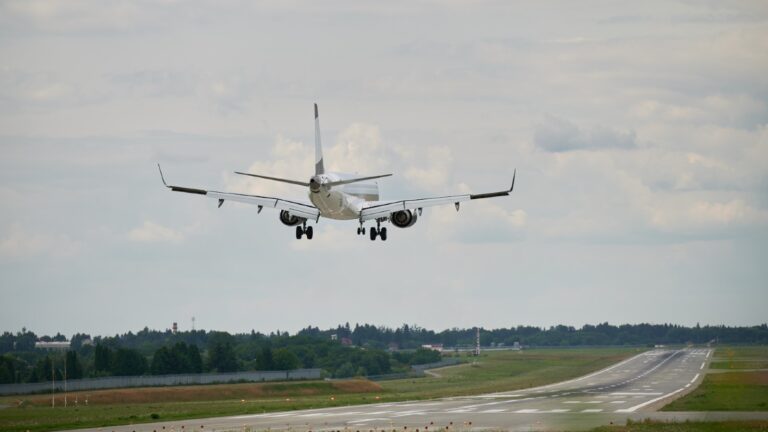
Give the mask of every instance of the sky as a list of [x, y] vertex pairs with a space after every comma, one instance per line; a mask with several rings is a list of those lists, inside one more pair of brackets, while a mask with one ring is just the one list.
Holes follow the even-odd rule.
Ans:
[[[756, 325], [768, 320], [768, 4], [759, 1], [535, 2], [481, 1], [190, 1], [87, 1], [7, 0], [0, 3], [0, 331], [32, 330], [40, 334], [81, 332], [106, 335], [172, 325], [231, 331], [296, 331], [309, 325], [327, 328], [344, 322], [396, 326], [406, 323], [437, 330], [449, 328], [641, 323]], [[230, 203], [217, 210], [217, 201], [164, 189], [155, 164], [161, 163], [169, 183], [232, 192], [274, 195], [308, 202], [306, 189], [234, 175], [235, 169], [302, 180], [313, 174], [313, 107], [319, 103], [326, 169], [369, 175], [395, 173], [379, 182], [383, 200], [504, 190], [518, 169], [512, 196], [428, 209], [412, 228], [390, 228], [386, 243], [356, 236], [356, 223], [321, 219], [311, 241], [295, 239], [294, 230], [279, 223], [277, 211]]]

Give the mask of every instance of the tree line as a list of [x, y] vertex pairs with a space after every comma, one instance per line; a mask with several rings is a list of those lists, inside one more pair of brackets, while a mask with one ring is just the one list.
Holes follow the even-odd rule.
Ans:
[[[158, 375], [184, 373], [286, 370], [301, 368], [321, 368], [328, 376], [339, 377], [376, 375], [406, 371], [411, 365], [428, 363], [440, 360], [440, 352], [418, 348], [425, 344], [443, 344], [446, 348], [475, 346], [476, 329], [450, 329], [438, 332], [411, 325], [394, 328], [366, 324], [351, 326], [347, 323], [324, 331], [310, 326], [293, 334], [277, 331], [267, 334], [256, 332], [232, 334], [226, 332], [198, 330], [182, 332], [161, 331], [148, 329], [111, 336], [95, 336], [79, 333], [70, 337], [71, 349], [65, 353], [35, 349], [35, 341], [66, 341], [65, 335], [39, 336], [25, 328], [16, 333], [4, 332], [0, 337], [0, 383], [49, 381], [52, 375], [57, 379], [62, 379], [65, 371], [69, 379], [106, 376]], [[688, 327], [670, 324], [628, 324], [616, 326], [604, 323], [577, 327], [559, 325], [546, 328], [525, 326], [496, 329], [480, 329], [481, 346], [511, 346], [516, 342], [525, 346], [576, 346], [672, 344], [717, 342], [731, 344], [768, 344], [768, 326], [764, 324], [750, 327], [698, 326]]]

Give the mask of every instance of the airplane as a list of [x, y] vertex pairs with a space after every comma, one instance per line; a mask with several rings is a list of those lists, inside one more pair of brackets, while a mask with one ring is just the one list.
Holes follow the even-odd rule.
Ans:
[[312, 205], [282, 198], [213, 191], [189, 187], [168, 185], [159, 163], [158, 167], [163, 184], [172, 191], [201, 195], [217, 199], [219, 209], [226, 200], [256, 205], [258, 214], [265, 208], [272, 208], [280, 210], [279, 219], [285, 226], [296, 226], [296, 239], [301, 239], [304, 235], [308, 239], [313, 239], [313, 226], [307, 226], [308, 220], [318, 223], [321, 217], [339, 220], [358, 220], [357, 234], [365, 236], [366, 231], [365, 222], [374, 221], [376, 226], [369, 229], [370, 240], [374, 241], [378, 237], [383, 241], [387, 241], [387, 228], [380, 225], [388, 222], [401, 229], [414, 226], [424, 207], [454, 204], [457, 212], [461, 202], [472, 200], [508, 196], [514, 189], [516, 170], [514, 170], [511, 188], [496, 192], [445, 196], [389, 201], [380, 201], [377, 179], [392, 176], [387, 174], [359, 177], [349, 174], [325, 171], [321, 144], [318, 106], [314, 103], [315, 135], [315, 174], [307, 181], [302, 181], [236, 171], [236, 174], [272, 181], [281, 182], [309, 188], [309, 199]]

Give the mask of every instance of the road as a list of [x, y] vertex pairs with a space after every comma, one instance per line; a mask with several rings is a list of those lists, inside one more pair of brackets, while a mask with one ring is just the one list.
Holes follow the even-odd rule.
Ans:
[[569, 381], [526, 390], [416, 402], [387, 403], [216, 418], [93, 429], [88, 431], [137, 432], [141, 431], [176, 432], [239, 430], [260, 430], [273, 429], [298, 431], [319, 430], [337, 430], [368, 431], [376, 429], [408, 429], [412, 431], [501, 429], [508, 430], [579, 430], [612, 423], [624, 424], [629, 417], [635, 420], [650, 417], [671, 420], [732, 418], [753, 418], [747, 414], [674, 413], [655, 413], [656, 409], [668, 401], [693, 390], [701, 381], [712, 353], [710, 349], [661, 350], [657, 349], [637, 355], [600, 371]]

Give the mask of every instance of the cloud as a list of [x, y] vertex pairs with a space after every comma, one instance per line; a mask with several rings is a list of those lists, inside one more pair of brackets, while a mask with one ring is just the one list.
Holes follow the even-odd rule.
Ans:
[[68, 235], [58, 234], [30, 233], [18, 225], [14, 225], [10, 229], [0, 241], [0, 256], [12, 258], [24, 258], [44, 255], [56, 257], [72, 257], [78, 254], [82, 250], [82, 246], [79, 242], [72, 240]]
[[537, 146], [547, 151], [556, 152], [561, 152], [584, 149], [629, 149], [637, 147], [634, 131], [622, 131], [600, 126], [585, 130], [566, 120], [551, 116], [547, 116], [536, 128], [534, 134], [534, 141]]
[[131, 241], [145, 243], [177, 243], [183, 241], [185, 236], [182, 232], [161, 225], [151, 221], [145, 221], [143, 225], [132, 230], [128, 233], [128, 237]]

